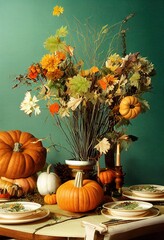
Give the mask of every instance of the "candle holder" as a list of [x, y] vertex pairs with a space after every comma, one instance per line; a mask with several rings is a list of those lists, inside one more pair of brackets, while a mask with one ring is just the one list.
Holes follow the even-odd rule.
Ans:
[[116, 189], [119, 194], [122, 195], [122, 188], [124, 181], [124, 175], [122, 170], [122, 166], [115, 166], [115, 174], [116, 178], [115, 179]]

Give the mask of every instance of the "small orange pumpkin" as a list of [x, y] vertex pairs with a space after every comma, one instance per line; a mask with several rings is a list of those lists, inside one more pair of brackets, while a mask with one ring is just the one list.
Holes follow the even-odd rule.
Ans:
[[43, 146], [41, 142], [41, 141], [36, 138], [31, 134], [27, 132], [22, 132], [19, 130], [13, 130], [9, 131], [1, 131], [0, 134], [0, 176], [2, 176], [13, 179], [23, 178], [28, 177], [39, 171], [43, 168], [46, 161], [46, 150]]
[[122, 116], [126, 119], [132, 119], [138, 116], [138, 115], [141, 111], [141, 105], [137, 98], [138, 97], [132, 96], [127, 96], [123, 98], [120, 104], [119, 111]]
[[97, 182], [89, 179], [83, 179], [82, 177], [83, 173], [79, 171], [76, 175], [74, 180], [70, 180], [61, 185], [57, 190], [56, 194], [57, 202], [58, 205], [61, 209], [73, 212], [84, 212], [92, 210], [95, 208], [102, 202], [104, 195], [103, 189], [101, 187]]
[[56, 198], [56, 194], [52, 193], [54, 194], [48, 194], [44, 196], [44, 202], [47, 204], [56, 204], [57, 203]]
[[115, 171], [111, 169], [106, 169], [108, 170], [104, 170], [100, 172], [99, 177], [100, 180], [102, 184], [107, 184], [112, 182], [115, 178]]

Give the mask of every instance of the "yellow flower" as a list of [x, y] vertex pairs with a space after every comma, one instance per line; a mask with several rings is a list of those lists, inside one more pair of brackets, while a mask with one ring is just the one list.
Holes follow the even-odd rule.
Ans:
[[60, 62], [58, 58], [53, 54], [47, 54], [42, 57], [44, 58], [42, 58], [40, 63], [43, 69], [45, 69], [50, 72], [54, 72], [55, 71], [57, 67]]
[[121, 65], [122, 61], [121, 57], [117, 54], [116, 53], [114, 54], [109, 57], [108, 58], [105, 64], [106, 66], [106, 68], [108, 68], [112, 71], [114, 71]]
[[53, 10], [53, 15], [56, 16], [61, 16], [59, 15], [63, 14], [64, 10], [64, 8], [60, 6], [56, 5]]

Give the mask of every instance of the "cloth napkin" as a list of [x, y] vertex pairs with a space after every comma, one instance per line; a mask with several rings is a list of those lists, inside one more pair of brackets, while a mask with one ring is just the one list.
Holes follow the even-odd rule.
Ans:
[[107, 226], [100, 223], [99, 225], [84, 221], [82, 223], [85, 228], [85, 240], [95, 240], [96, 236], [96, 231], [97, 231], [102, 235], [104, 236], [103, 240], [119, 240], [126, 239], [126, 240], [148, 234], [152, 234], [156, 232], [162, 231], [164, 228], [164, 214], [162, 214], [162, 215], [154, 217], [148, 219], [140, 220], [128, 223], [113, 225]]

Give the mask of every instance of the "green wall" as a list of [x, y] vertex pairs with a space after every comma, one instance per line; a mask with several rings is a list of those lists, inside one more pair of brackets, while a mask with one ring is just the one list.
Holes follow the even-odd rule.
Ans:
[[[164, 0], [85, 0], [81, 1], [73, 0], [63, 0], [59, 1], [51, 0], [0, 0], [0, 101], [0, 129], [4, 130], [19, 129], [23, 131], [29, 131], [39, 138], [48, 138], [42, 143], [48, 147], [51, 143], [49, 136], [51, 136], [56, 143], [65, 144], [63, 138], [49, 116], [47, 112], [37, 117], [29, 117], [19, 110], [20, 103], [23, 99], [26, 88], [22, 88], [12, 89], [16, 75], [25, 72], [29, 65], [40, 60], [46, 52], [42, 45], [45, 39], [55, 32], [58, 27], [65, 24], [65, 17], [71, 26], [74, 15], [82, 22], [87, 18], [91, 16], [94, 23], [102, 26], [108, 23], [111, 25], [121, 20], [130, 13], [135, 12], [135, 17], [130, 20], [127, 25], [128, 30], [127, 37], [127, 44], [128, 52], [140, 52], [142, 56], [145, 56], [154, 63], [158, 74], [153, 79], [153, 89], [152, 93], [146, 95], [152, 109], [146, 113], [141, 115], [136, 119], [132, 120], [132, 124], [129, 128], [128, 133], [139, 137], [138, 141], [132, 144], [127, 152], [123, 152], [121, 156], [123, 168], [126, 174], [125, 179], [125, 184], [148, 183], [164, 184], [164, 129], [163, 125], [164, 109], [163, 105], [164, 101], [163, 58], [164, 54], [163, 40], [164, 38], [164, 23], [163, 18], [164, 4]], [[48, 154], [47, 162], [55, 163], [64, 161], [68, 156], [67, 152], [63, 149], [59, 147], [58, 151], [51, 150]], [[52, 9], [56, 4], [60, 4], [66, 9], [63, 18], [54, 18], [52, 15]]]

